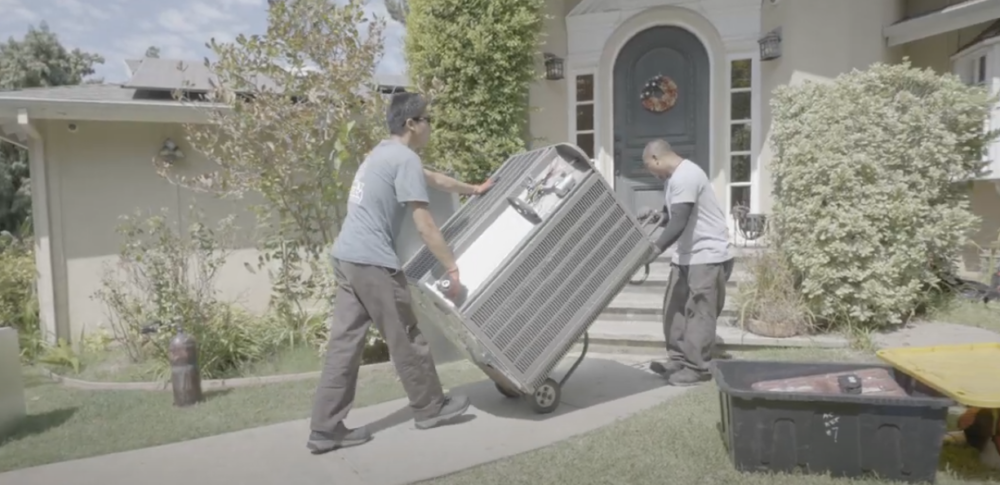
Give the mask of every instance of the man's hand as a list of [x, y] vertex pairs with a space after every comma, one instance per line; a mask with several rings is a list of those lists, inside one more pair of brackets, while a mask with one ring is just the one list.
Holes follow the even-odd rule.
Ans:
[[[654, 249], [643, 263], [644, 266], [653, 264], [660, 256], [662, 253], [658, 249]], [[654, 246], [655, 248], [655, 241]]]
[[494, 185], [494, 180], [491, 178], [485, 182], [474, 187], [473, 195], [477, 196], [482, 195], [489, 191]]
[[450, 284], [448, 293], [446, 296], [451, 299], [455, 298], [460, 294], [461, 290], [461, 284], [458, 267], [448, 270], [445, 275]]

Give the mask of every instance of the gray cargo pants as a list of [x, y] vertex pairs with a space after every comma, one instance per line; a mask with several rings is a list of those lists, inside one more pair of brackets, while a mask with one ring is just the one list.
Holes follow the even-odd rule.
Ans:
[[391, 359], [408, 397], [416, 420], [431, 418], [438, 414], [444, 402], [444, 394], [428, 344], [417, 327], [417, 318], [412, 308], [411, 295], [403, 272], [378, 266], [356, 264], [334, 260], [334, 270], [338, 284], [334, 304], [328, 347], [315, 398], [311, 421], [311, 430], [330, 433], [345, 418], [353, 404], [367, 330], [372, 322], [387, 343]]
[[672, 264], [668, 287], [665, 295], [663, 323], [669, 359], [697, 372], [706, 373], [713, 354], [716, 335], [717, 320], [724, 307], [726, 294], [726, 285], [733, 271], [734, 259], [722, 263], [708, 264], [682, 265]]

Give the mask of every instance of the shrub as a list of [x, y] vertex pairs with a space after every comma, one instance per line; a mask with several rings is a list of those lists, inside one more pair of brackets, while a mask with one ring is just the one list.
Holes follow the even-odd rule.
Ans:
[[31, 240], [20, 239], [7, 232], [1, 232], [0, 237], [0, 326], [10, 326], [18, 331], [21, 353], [24, 360], [31, 361], [46, 351], [39, 318], [39, 309], [36, 288], [36, 271]]
[[984, 149], [992, 136], [983, 129], [992, 101], [983, 89], [964, 85], [957, 77], [911, 68], [908, 61], [898, 65], [877, 64], [867, 71], [843, 74], [830, 84], [808, 83], [776, 90], [772, 105], [774, 115], [772, 139], [776, 155], [771, 166], [774, 178], [773, 243], [786, 255], [811, 312], [822, 322], [874, 327], [906, 321], [929, 297], [927, 289], [937, 284], [940, 271], [950, 269], [978, 220], [969, 210], [967, 180], [983, 170]]
[[524, 149], [527, 133], [529, 85], [539, 76], [535, 68], [543, 22], [544, 0], [511, 0], [487, 2], [464, 0], [409, 0], [405, 46], [409, 77], [423, 92], [434, 92], [434, 132], [426, 160], [440, 164], [450, 164], [461, 179], [474, 182], [482, 181], [511, 155]]
[[739, 308], [739, 323], [742, 328], [756, 334], [771, 337], [788, 337], [809, 332], [814, 327], [809, 310], [804, 299], [797, 289], [795, 274], [789, 264], [786, 256], [775, 250], [766, 249], [758, 254], [748, 257], [745, 263], [746, 270], [752, 278], [741, 285], [735, 299]]
[[234, 230], [232, 217], [222, 219], [214, 229], [204, 224], [201, 212], [192, 208], [189, 217], [191, 223], [183, 235], [177, 224], [170, 222], [165, 209], [161, 214], [143, 218], [141, 213], [124, 217], [118, 231], [125, 239], [116, 266], [105, 271], [102, 280], [102, 288], [94, 295], [107, 306], [114, 336], [134, 363], [154, 359], [162, 364], [158, 369], [167, 370], [167, 346], [173, 335], [172, 326], [178, 325], [198, 339], [199, 357], [203, 378], [209, 378], [230, 375], [244, 364], [271, 356], [280, 337], [279, 333], [262, 319], [250, 315], [218, 300], [216, 295], [215, 278], [231, 251], [230, 238]]

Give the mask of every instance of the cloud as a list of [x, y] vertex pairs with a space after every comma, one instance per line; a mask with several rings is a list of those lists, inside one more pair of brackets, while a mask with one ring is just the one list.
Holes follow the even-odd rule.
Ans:
[[18, 0], [0, 0], [0, 12], [4, 12], [0, 17], [0, 25], [11, 26], [26, 23], [36, 23], [41, 20], [41, 16], [36, 12], [28, 8], [25, 2]]
[[111, 13], [104, 8], [96, 8], [92, 5], [88, 5], [84, 2], [80, 0], [55, 0], [55, 5], [61, 12], [69, 14], [76, 17], [78, 22], [88, 17], [95, 20], [106, 20], [111, 18]]
[[[204, 45], [210, 38], [229, 43], [239, 34], [263, 33], [266, 28], [267, 0], [177, 0], [166, 4], [149, 0], [0, 0], [0, 32], [21, 37], [29, 24], [37, 25], [43, 20], [47, 21], [65, 46], [102, 54], [107, 63], [95, 67], [98, 76], [109, 82], [122, 82], [129, 76], [123, 60], [140, 58], [149, 46], [160, 47], [161, 57], [196, 61], [211, 54]], [[383, 0], [369, 0], [364, 7], [367, 19], [386, 18], [384, 54], [377, 71], [385, 74], [402, 74], [405, 70], [403, 52], [404, 26], [390, 19]]]

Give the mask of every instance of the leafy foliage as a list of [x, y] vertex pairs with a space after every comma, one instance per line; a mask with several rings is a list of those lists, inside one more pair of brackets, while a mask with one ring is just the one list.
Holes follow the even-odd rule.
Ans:
[[124, 216], [118, 230], [124, 239], [117, 265], [107, 268], [102, 278], [102, 287], [94, 296], [107, 307], [115, 338], [134, 363], [153, 359], [161, 364], [159, 368], [164, 371], [169, 366], [167, 348], [174, 328], [182, 328], [198, 341], [201, 370], [205, 378], [224, 376], [245, 364], [269, 356], [275, 345], [273, 330], [262, 321], [219, 300], [216, 295], [215, 279], [232, 250], [231, 237], [235, 230], [232, 217], [222, 219], [214, 229], [207, 226], [201, 213], [192, 207], [190, 215], [191, 224], [183, 232], [176, 222], [171, 222], [165, 210], [157, 215], [145, 217], [139, 212], [132, 216]]
[[31, 202], [30, 171], [27, 151], [12, 144], [0, 141], [0, 231], [6, 231], [19, 235], [26, 235], [30, 232]]
[[98, 54], [88, 53], [78, 49], [68, 50], [60, 43], [56, 34], [50, 31], [48, 25], [42, 21], [38, 28], [31, 26], [21, 42], [10, 38], [6, 44], [0, 44], [0, 90], [20, 89], [34, 87], [48, 87], [81, 84], [86, 77], [95, 73], [93, 64], [104, 64], [104, 58]]
[[255, 206], [262, 235], [258, 270], [266, 269], [272, 278], [274, 293], [272, 302], [279, 317], [305, 326], [310, 314], [303, 303], [330, 292], [329, 281], [321, 276], [328, 261], [323, 253], [333, 243], [346, 212], [347, 191], [354, 174], [367, 152], [385, 135], [384, 100], [376, 94], [375, 68], [382, 54], [384, 22], [364, 19], [364, 1], [330, 2], [324, 0], [270, 1], [268, 30], [265, 35], [239, 36], [233, 43], [209, 43], [218, 60], [206, 64], [220, 78], [209, 98], [228, 107], [224, 109], [205, 109], [209, 123], [185, 126], [192, 146], [217, 165], [216, 171], [196, 177], [182, 177], [170, 169], [169, 164], [158, 161], [161, 173], [179, 184], [223, 196], [260, 195], [265, 202]]
[[0, 237], [0, 326], [10, 326], [18, 331], [19, 340], [22, 357], [31, 362], [46, 351], [40, 325], [38, 303], [35, 285], [35, 263], [31, 240], [20, 239], [8, 232], [1, 232]]
[[[62, 46], [57, 37], [43, 21], [37, 29], [31, 26], [22, 40], [8, 39], [6, 43], [0, 43], [0, 91], [79, 84], [88, 76], [94, 74], [94, 65], [104, 63], [104, 57], [76, 49], [71, 51]], [[0, 140], [0, 231], [16, 232], [25, 227], [23, 222], [30, 218], [30, 184], [27, 152], [13, 145]]]
[[939, 283], [938, 274], [949, 270], [978, 220], [969, 210], [968, 183], [961, 183], [984, 170], [984, 150], [993, 134], [984, 133], [983, 126], [993, 101], [982, 88], [966, 86], [957, 77], [911, 68], [908, 62], [898, 65], [882, 65], [842, 75], [830, 84], [808, 84], [778, 89], [772, 102], [774, 117], [772, 136], [776, 156], [772, 163], [775, 202], [772, 221], [775, 245], [786, 255], [811, 312], [820, 322], [872, 327], [901, 323], [914, 315], [928, 300], [928, 289]]
[[424, 91], [434, 93], [434, 133], [426, 156], [438, 166], [452, 166], [462, 180], [480, 183], [511, 155], [524, 149], [527, 129], [529, 85], [538, 77], [535, 67], [543, 22], [544, 0], [408, 0], [406, 49], [409, 77]]

